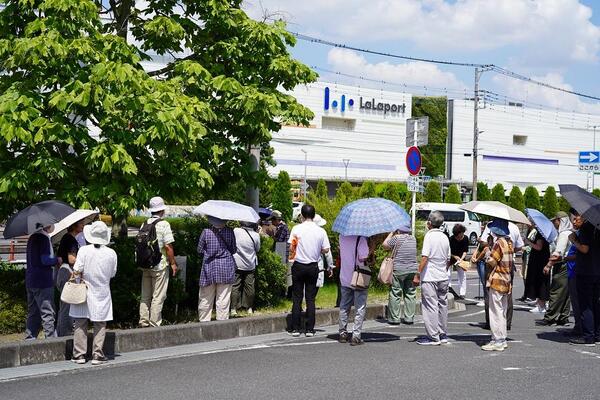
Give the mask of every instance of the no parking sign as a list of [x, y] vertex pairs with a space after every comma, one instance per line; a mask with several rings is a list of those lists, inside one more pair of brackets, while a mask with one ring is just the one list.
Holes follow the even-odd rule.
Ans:
[[408, 149], [406, 156], [406, 166], [409, 173], [414, 176], [419, 174], [421, 170], [422, 164], [422, 159], [421, 154], [417, 146], [413, 146]]

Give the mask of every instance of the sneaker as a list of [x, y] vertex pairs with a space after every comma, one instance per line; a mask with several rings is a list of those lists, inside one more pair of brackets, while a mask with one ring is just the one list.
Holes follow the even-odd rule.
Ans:
[[237, 310], [235, 309], [231, 309], [230, 315], [231, 317], [235, 317], [239, 314], [237, 314]]
[[563, 335], [567, 337], [578, 337], [582, 336], [582, 332], [577, 330], [573, 330], [575, 329], [569, 331], [563, 332]]
[[485, 303], [484, 301], [480, 301], [476, 303], [476, 306], [479, 307], [485, 307]]
[[403, 319], [402, 318], [401, 322], [406, 325], [413, 325], [414, 323], [414, 321], [410, 320], [412, 321], [410, 321]]
[[551, 326], [556, 323], [554, 321], [550, 321], [543, 319], [541, 320], [539, 320], [535, 321], [535, 325], [540, 326]]
[[76, 363], [77, 364], [84, 364], [88, 361], [82, 356], [76, 358], [72, 358], [72, 362]]
[[534, 313], [545, 314], [546, 310], [547, 309], [537, 306], [536, 306], [529, 310], [529, 312]]
[[429, 346], [436, 346], [441, 344], [442, 343], [438, 340], [433, 340], [427, 337], [425, 337], [417, 340], [416, 342], [418, 345]]
[[364, 343], [364, 342], [361, 338], [353, 336], [350, 342], [350, 345], [353, 346], [363, 345]]
[[100, 358], [100, 357], [98, 358], [94, 358], [91, 363], [93, 365], [100, 365], [105, 364], [108, 360], [104, 357]]
[[492, 341], [487, 344], [480, 347], [484, 351], [504, 351], [507, 346], [505, 343], [500, 343], [493, 341]]
[[305, 334], [306, 337], [314, 337], [315, 335], [315, 331], [307, 331]]
[[441, 334], [440, 337], [440, 343], [443, 344], [449, 344], [449, 339], [447, 335], [445, 334]]
[[583, 345], [587, 347], [593, 347], [595, 346], [595, 342], [593, 341], [589, 341], [581, 337], [576, 337], [569, 340], [570, 344], [575, 345]]
[[348, 341], [349, 336], [347, 332], [345, 331], [343, 331], [339, 333], [338, 342], [341, 343], [347, 343]]
[[396, 326], [400, 325], [400, 322], [394, 321], [389, 321], [388, 319], [388, 325], [392, 326]]
[[253, 309], [252, 308], [248, 308], [247, 311], [248, 314], [253, 314]]
[[292, 336], [293, 337], [299, 337], [301, 332], [293, 330], [295, 331], [288, 331], [288, 334]]

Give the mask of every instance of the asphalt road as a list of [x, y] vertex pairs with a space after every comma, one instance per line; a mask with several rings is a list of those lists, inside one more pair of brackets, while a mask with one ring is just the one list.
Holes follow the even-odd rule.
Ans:
[[[85, 398], [112, 399], [336, 399], [340, 398], [407, 399], [596, 399], [600, 398], [600, 347], [586, 348], [570, 345], [556, 328], [535, 327], [534, 320], [538, 317], [522, 307], [516, 307], [509, 348], [502, 353], [485, 353], [478, 347], [489, 339], [488, 332], [475, 325], [483, 320], [483, 308], [470, 304], [466, 310], [451, 314], [449, 329], [451, 343], [445, 346], [421, 347], [412, 341], [423, 332], [423, 325], [391, 327], [382, 322], [369, 322], [363, 337], [367, 343], [357, 347], [336, 343], [334, 335], [336, 327], [325, 327], [313, 338], [291, 338], [283, 333], [124, 355], [101, 367], [76, 367], [66, 361], [32, 369], [32, 377], [7, 379], [12, 371], [0, 370], [0, 398], [9, 400], [40, 398], [68, 400]], [[469, 295], [477, 295], [477, 279], [475, 274], [469, 274]], [[517, 278], [516, 294], [521, 295], [521, 281]]]

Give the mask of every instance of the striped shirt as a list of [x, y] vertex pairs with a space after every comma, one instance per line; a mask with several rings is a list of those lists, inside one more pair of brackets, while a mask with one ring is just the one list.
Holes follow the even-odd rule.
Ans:
[[394, 267], [394, 271], [404, 274], [405, 273], [416, 273], [418, 268], [417, 261], [417, 243], [415, 237], [410, 234], [402, 233], [401, 234], [395, 235], [388, 241], [388, 245], [392, 248], [392, 256], [396, 252], [393, 261]]
[[497, 291], [498, 293], [506, 294], [510, 293], [512, 289], [511, 278], [511, 272], [514, 267], [514, 253], [512, 241], [511, 242], [510, 238], [502, 237], [495, 242], [490, 255], [487, 261], [487, 266], [493, 270], [489, 277], [486, 286]]

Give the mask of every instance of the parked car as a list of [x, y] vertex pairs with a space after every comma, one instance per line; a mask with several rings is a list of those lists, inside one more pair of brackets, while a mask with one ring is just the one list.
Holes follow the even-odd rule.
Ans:
[[428, 218], [430, 211], [440, 211], [444, 216], [444, 228], [449, 235], [451, 235], [453, 227], [457, 224], [462, 224], [466, 229], [465, 235], [467, 236], [471, 245], [476, 245], [481, 232], [481, 222], [476, 214], [472, 212], [460, 209], [458, 204], [438, 203], [416, 203], [416, 215], [417, 219], [425, 220]]
[[293, 204], [293, 212], [292, 219], [295, 221], [299, 221], [299, 219], [301, 215], [301, 209], [304, 204], [303, 202], [293, 201], [292, 206]]

